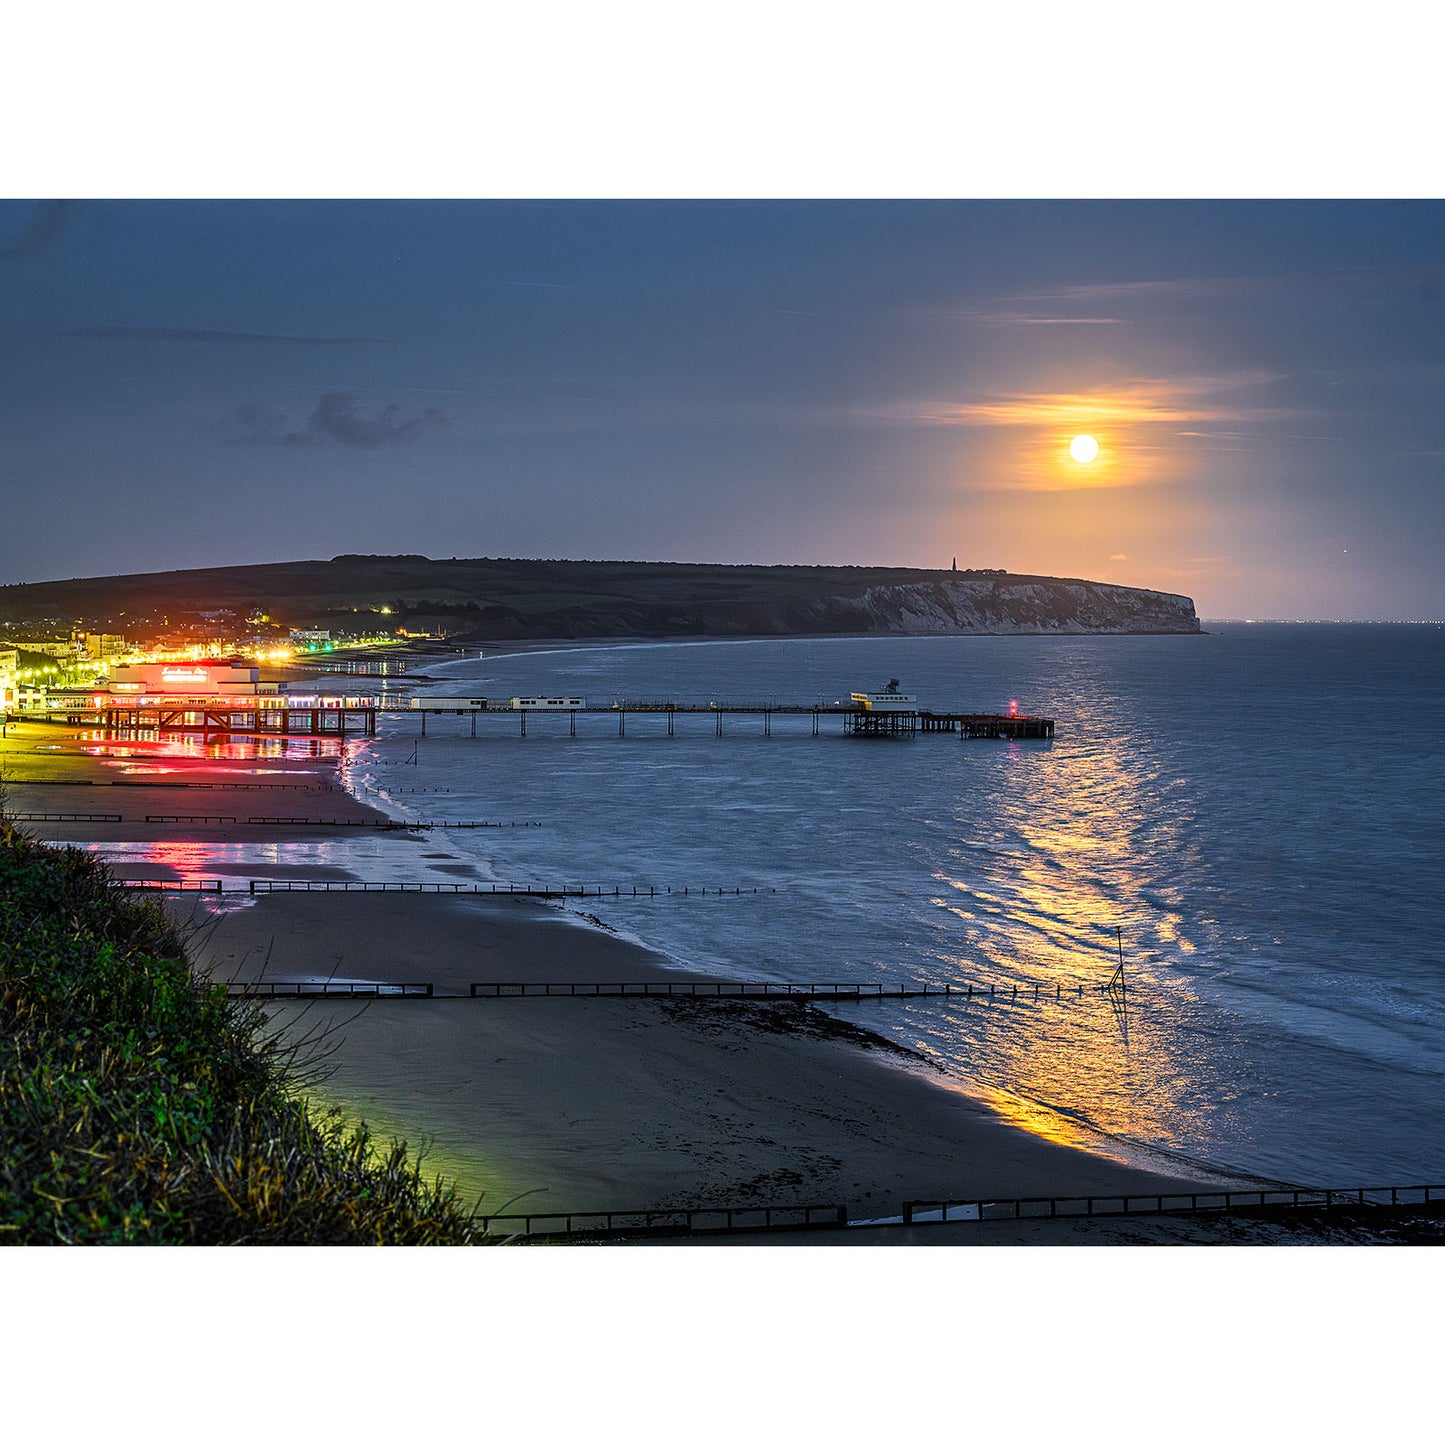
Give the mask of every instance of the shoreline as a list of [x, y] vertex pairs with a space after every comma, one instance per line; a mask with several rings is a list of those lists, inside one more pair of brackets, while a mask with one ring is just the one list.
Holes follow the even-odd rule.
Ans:
[[[957, 1085], [929, 1076], [926, 1063], [882, 1053], [886, 1041], [819, 1010], [673, 999], [445, 999], [373, 1002], [265, 1003], [267, 1014], [296, 1037], [316, 1036], [329, 1073], [314, 1094], [376, 1130], [425, 1144], [425, 1172], [441, 1171], [492, 1211], [521, 1195], [535, 1211], [797, 1203], [845, 1204], [873, 1218], [893, 1213], [904, 1198], [1152, 1193], [1168, 1180], [1245, 1177], [1171, 1160], [1143, 1169], [1033, 1135]], [[39, 839], [132, 853], [125, 877], [353, 877], [364, 862], [402, 857], [408, 874], [440, 862], [426, 835], [397, 830], [146, 821], [146, 817], [243, 816], [241, 808], [192, 807], [194, 800], [282, 785], [329, 816], [373, 823], [391, 819], [344, 790], [342, 746], [295, 742], [266, 756], [199, 756], [193, 744], [103, 740], [44, 724], [18, 723], [0, 748], [12, 812], [108, 812], [122, 821], [23, 824]], [[539, 900], [471, 895], [330, 893], [164, 895], [168, 912], [193, 926], [197, 964], [219, 979], [419, 981], [464, 988], [470, 982], [697, 980], [654, 951]], [[230, 754], [258, 751], [245, 743], [221, 745]]]

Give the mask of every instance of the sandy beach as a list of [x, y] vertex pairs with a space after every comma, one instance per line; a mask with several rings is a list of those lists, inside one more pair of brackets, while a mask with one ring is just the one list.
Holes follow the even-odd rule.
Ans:
[[[926, 1061], [802, 1005], [670, 998], [436, 998], [265, 1003], [269, 1015], [326, 1074], [315, 1094], [378, 1131], [426, 1145], [427, 1172], [441, 1172], [487, 1212], [553, 1212], [762, 1205], [847, 1205], [851, 1218], [889, 1217], [910, 1199], [1148, 1194], [1203, 1176], [1162, 1158], [1154, 1170], [1045, 1140], [1000, 1117]], [[439, 844], [424, 835], [335, 825], [385, 821], [340, 787], [336, 749], [254, 759], [239, 742], [210, 757], [167, 742], [104, 742], [33, 722], [11, 725], [0, 758], [13, 814], [107, 814], [111, 820], [26, 822], [41, 840], [104, 844], [125, 854], [121, 877], [218, 877], [217, 851], [257, 843], [264, 857], [228, 858], [226, 873], [297, 880], [362, 876], [340, 843], [327, 864], [288, 856], [288, 845], [364, 835], [368, 874], [386, 857], [407, 877], [423, 863], [456, 873]], [[327, 892], [228, 893], [167, 895], [167, 907], [192, 930], [196, 963], [223, 981], [431, 983], [436, 993], [465, 995], [471, 982], [617, 983], [685, 979], [662, 958], [553, 904], [507, 897]], [[1025, 1242], [980, 1230], [959, 1241], [953, 1229], [879, 1231], [890, 1243]], [[1025, 1230], [1037, 1242], [1115, 1242], [1109, 1232], [1062, 1221]], [[239, 821], [281, 816], [319, 820], [314, 827]], [[1132, 1222], [1128, 1243], [1165, 1227]]]

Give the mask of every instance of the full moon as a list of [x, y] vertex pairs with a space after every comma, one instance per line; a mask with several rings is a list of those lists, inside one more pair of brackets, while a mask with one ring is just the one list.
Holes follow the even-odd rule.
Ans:
[[1099, 450], [1098, 444], [1094, 437], [1086, 434], [1081, 434], [1073, 438], [1069, 445], [1069, 451], [1074, 460], [1082, 464], [1087, 464], [1091, 462], [1097, 457]]

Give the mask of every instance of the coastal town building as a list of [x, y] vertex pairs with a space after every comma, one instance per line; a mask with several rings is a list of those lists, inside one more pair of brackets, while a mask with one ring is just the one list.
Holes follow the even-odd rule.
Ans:
[[126, 637], [119, 634], [79, 631], [73, 637], [77, 651], [91, 661], [101, 663], [121, 660], [127, 653]]

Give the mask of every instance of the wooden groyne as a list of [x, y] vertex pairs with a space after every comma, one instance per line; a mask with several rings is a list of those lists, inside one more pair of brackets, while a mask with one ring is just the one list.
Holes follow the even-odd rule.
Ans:
[[1373, 1207], [1400, 1208], [1445, 1203], [1445, 1186], [1412, 1185], [1351, 1187], [1346, 1189], [1275, 1189], [1255, 1191], [1182, 1191], [1154, 1195], [1045, 1197], [997, 1200], [985, 1198], [904, 1202], [900, 1223], [906, 1225], [1013, 1220], [1204, 1213], [1310, 1208]]
[[760, 886], [705, 886], [566, 884], [454, 883], [419, 881], [386, 881], [343, 879], [248, 879], [232, 888], [224, 888], [222, 880], [206, 879], [171, 880], [115, 879], [114, 887], [155, 891], [195, 891], [257, 894], [291, 892], [390, 893], [453, 896], [492, 896], [527, 897], [544, 900], [654, 900], [670, 898], [739, 898], [777, 893], [777, 888]]
[[776, 892], [776, 888], [736, 886], [732, 888], [699, 886], [615, 885], [609, 888], [600, 884], [557, 885], [493, 883], [461, 883], [304, 879], [248, 879], [248, 891], [252, 893], [304, 891], [339, 892], [384, 892], [455, 895], [522, 896], [545, 899], [653, 899], [665, 897], [749, 896]]
[[120, 822], [123, 815], [106, 813], [54, 812], [29, 812], [10, 815], [15, 822]]
[[248, 982], [231, 981], [227, 985], [228, 996], [248, 998], [349, 999], [365, 998], [386, 999], [430, 999], [434, 997], [434, 986], [430, 983], [402, 983], [398, 984], [349, 982], [266, 981]]
[[694, 999], [702, 1001], [792, 1003], [798, 1004], [924, 1000], [932, 1002], [1070, 1002], [1102, 992], [1121, 998], [1124, 987], [1081, 983], [1072, 978], [1066, 985], [973, 984], [890, 986], [845, 983], [791, 984], [699, 980], [618, 982], [473, 982], [465, 986], [443, 986], [434, 982], [337, 984], [321, 981], [234, 981], [227, 985], [232, 994], [271, 997], [346, 998], [360, 995], [391, 998], [422, 998], [451, 1001], [475, 999]]
[[[800, 1002], [854, 1002], [895, 1000], [1054, 999], [1083, 996], [1087, 992], [1110, 992], [1108, 984], [1086, 985], [1071, 979], [1066, 990], [1064, 982], [987, 984], [961, 983], [897, 985], [850, 983], [795, 984], [725, 980], [650, 981], [631, 983], [542, 983], [472, 982], [469, 987], [469, 998], [534, 998], [573, 997], [592, 998], [681, 997], [705, 999]], [[1124, 985], [1117, 985], [1116, 992], [1123, 993]]]

